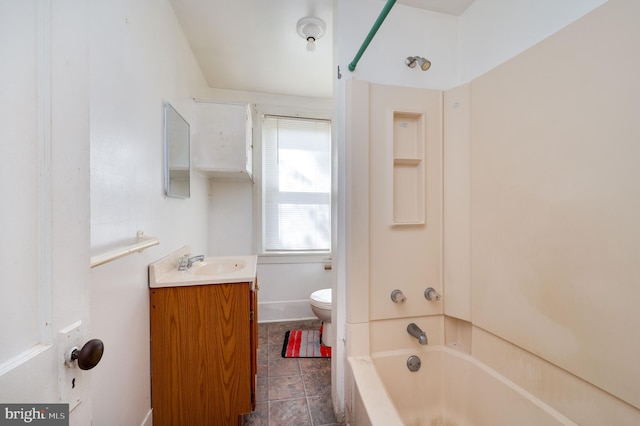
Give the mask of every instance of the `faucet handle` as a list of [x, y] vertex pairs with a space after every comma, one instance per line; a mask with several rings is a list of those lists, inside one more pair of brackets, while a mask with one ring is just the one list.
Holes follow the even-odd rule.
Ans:
[[406, 302], [406, 298], [400, 289], [396, 289], [392, 291], [391, 296], [391, 300], [395, 303], [402, 303]]
[[179, 270], [183, 270], [188, 264], [189, 254], [186, 254], [178, 258], [178, 262]]
[[424, 295], [427, 300], [431, 301], [436, 300], [434, 301], [439, 301], [441, 297], [441, 296], [434, 288], [430, 287], [425, 290]]

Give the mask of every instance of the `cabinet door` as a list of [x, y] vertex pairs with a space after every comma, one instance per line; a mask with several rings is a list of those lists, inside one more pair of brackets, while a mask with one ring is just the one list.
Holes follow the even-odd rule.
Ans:
[[154, 425], [224, 425], [237, 424], [239, 414], [251, 412], [250, 345], [250, 290], [249, 283], [151, 289], [151, 300], [152, 407]]
[[250, 328], [251, 340], [250, 357], [251, 355], [251, 400], [252, 410], [255, 410], [256, 404], [257, 371], [257, 358], [258, 336], [258, 293], [259, 286], [257, 280], [255, 287], [250, 293], [250, 300], [251, 322]]
[[212, 177], [233, 177], [234, 175], [251, 177], [251, 147], [252, 129], [250, 109], [247, 104], [227, 104], [207, 102], [195, 102], [194, 107], [195, 114], [194, 133], [194, 156], [193, 160], [195, 169]]

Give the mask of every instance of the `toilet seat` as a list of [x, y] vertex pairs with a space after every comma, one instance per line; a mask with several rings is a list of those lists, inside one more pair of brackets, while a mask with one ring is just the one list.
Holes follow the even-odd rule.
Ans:
[[318, 290], [312, 293], [310, 297], [310, 304], [318, 308], [329, 310], [332, 308], [332, 301], [331, 288]]

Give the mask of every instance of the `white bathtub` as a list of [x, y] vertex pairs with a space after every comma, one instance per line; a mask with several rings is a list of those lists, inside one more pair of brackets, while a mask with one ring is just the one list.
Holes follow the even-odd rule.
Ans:
[[[375, 353], [368, 357], [352, 357], [348, 359], [351, 377], [351, 398], [347, 405], [348, 419], [352, 426], [370, 425], [391, 426], [396, 425], [423, 426], [503, 425], [507, 426], [572, 425], [576, 424], [549, 406], [472, 357], [445, 346], [428, 346], [418, 351], [405, 350]], [[421, 369], [412, 373], [407, 367], [407, 359], [412, 355], [417, 355], [421, 361]]]

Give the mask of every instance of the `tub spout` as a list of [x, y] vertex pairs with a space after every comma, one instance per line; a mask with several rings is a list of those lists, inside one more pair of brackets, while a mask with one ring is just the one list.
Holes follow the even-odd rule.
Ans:
[[419, 328], [415, 323], [410, 323], [407, 327], [407, 331], [409, 334], [417, 339], [421, 345], [427, 345], [428, 341], [426, 333]]

